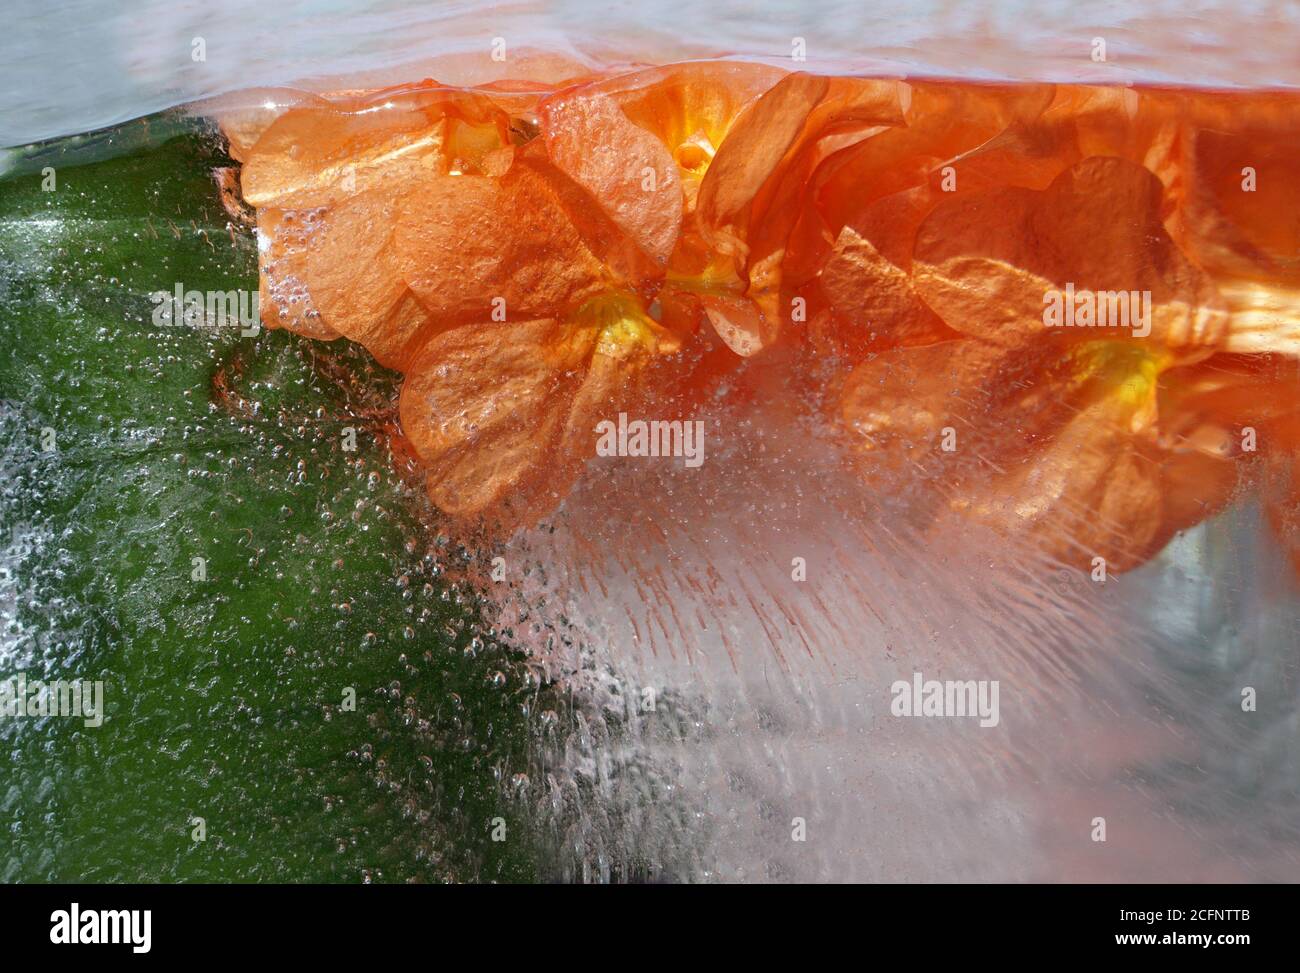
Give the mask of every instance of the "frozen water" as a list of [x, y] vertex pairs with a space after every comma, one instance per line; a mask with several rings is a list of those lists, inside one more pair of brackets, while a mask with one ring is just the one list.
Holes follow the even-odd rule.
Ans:
[[[418, 0], [380, 0], [358, 5], [316, 0], [269, 4], [248, 0], [212, 5], [151, 0], [125, 7], [99, 0], [21, 1], [2, 42], [6, 55], [0, 58], [0, 146], [97, 129], [189, 101], [260, 86], [336, 84], [341, 76], [366, 84], [401, 83], [424, 75], [435, 58], [438, 80], [472, 84], [503, 70], [487, 57], [493, 37], [505, 37], [509, 51], [533, 46], [576, 56], [658, 62], [723, 55], [789, 58], [793, 37], [806, 38], [810, 69], [865, 68], [896, 74], [1155, 82], [1256, 87], [1300, 84], [1300, 69], [1290, 51], [1298, 14], [1294, 6], [1280, 1], [1241, 6], [1224, 0], [1150, 0], [1138, 6], [1099, 0], [1010, 0], [974, 5], [948, 0], [820, 0], [812, 4], [787, 0], [678, 0], [649, 4], [626, 0], [534, 0], [502, 6], [476, 0], [432, 4]], [[1090, 40], [1099, 34], [1108, 37], [1112, 56], [1101, 72], [1088, 59]], [[191, 45], [197, 36], [206, 42], [206, 61], [194, 62]]]
[[[1296, 671], [1300, 626], [1294, 582], [1249, 497], [1221, 517], [1182, 535], [1152, 564], [1102, 585], [958, 522], [924, 538], [907, 526], [908, 494], [868, 495], [845, 471], [808, 403], [763, 402], [705, 412], [710, 453], [702, 468], [598, 461], [552, 522], [500, 544], [473, 544], [462, 558], [382, 442], [395, 380], [356, 354], [276, 334], [246, 357], [225, 338], [150, 332], [145, 294], [177, 277], [216, 285], [254, 281], [250, 240], [225, 245], [202, 150], [150, 155], [176, 122], [153, 119], [150, 135], [138, 126], [59, 147], [79, 201], [56, 213], [10, 199], [1, 217], [0, 308], [8, 341], [0, 388], [6, 492], [0, 500], [0, 658], [5, 666], [106, 673], [121, 705], [116, 739], [1, 726], [12, 783], [2, 797], [22, 849], [0, 862], [0, 878], [475, 878], [843, 880], [1293, 881], [1300, 877]], [[84, 130], [232, 89], [344, 75], [394, 81], [429, 56], [481, 51], [492, 34], [595, 56], [637, 38], [639, 56], [658, 59], [719, 52], [777, 56], [801, 33], [816, 56], [938, 72], [1044, 77], [1081, 71], [1069, 46], [1093, 35], [1089, 4], [1006, 4], [983, 25], [958, 4], [823, 5], [820, 39], [792, 7], [693, 3], [662, 22], [692, 25], [678, 33], [645, 31], [646, 4], [616, 4], [594, 25], [583, 4], [512, 8], [511, 20], [484, 26], [480, 6], [383, 3], [368, 8], [365, 30], [327, 5], [172, 5], [92, 31], [85, 4], [44, 5], [19, 20], [21, 56], [2, 59], [0, 144]], [[1120, 79], [1294, 85], [1299, 79], [1276, 24], [1293, 10], [1177, 4], [1152, 7], [1140, 47], [1136, 20], [1118, 21]], [[998, 725], [893, 716], [893, 685], [920, 673], [925, 679], [999, 682]], [[33, 460], [33, 432], [53, 417], [82, 437], [80, 453]], [[205, 808], [227, 856], [219, 866], [198, 857], [183, 839], [187, 816]], [[193, 594], [176, 580], [193, 547], [215, 553], [215, 598]], [[533, 857], [494, 847], [486, 826], [499, 815], [529, 833]], [[346, 415], [369, 422], [370, 451], [344, 457], [335, 433]], [[367, 722], [349, 725], [336, 702], [343, 686], [360, 688]], [[10, 180], [39, 171], [41, 152], [9, 155]], [[50, 23], [87, 31], [49, 53]], [[188, 58], [194, 34], [208, 41], [204, 71]], [[1258, 690], [1258, 712], [1241, 712], [1244, 687]], [[222, 402], [211, 377], [238, 372]], [[505, 581], [490, 579], [491, 557], [504, 558]], [[1107, 842], [1092, 841], [1096, 817], [1107, 819]], [[104, 158], [148, 149], [99, 171]]]
[[[1287, 566], [1247, 507], [1185, 534], [1154, 564], [1103, 584], [955, 523], [936, 541], [913, 536], [899, 515], [909, 498], [865, 498], [805, 424], [782, 426], [781, 409], [710, 416], [711, 456], [699, 471], [653, 464], [597, 470], [570, 499], [552, 527], [517, 538], [501, 555], [527, 579], [506, 596], [500, 612], [549, 675], [573, 687], [590, 746], [570, 750], [550, 772], [558, 792], [582, 779], [631, 822], [601, 853], [657, 861], [674, 877], [734, 880], [1293, 881], [1297, 873], [1296, 760], [1289, 748], [1298, 713], [1284, 673], [1294, 672], [1297, 614]], [[1001, 721], [906, 719], [891, 715], [891, 685], [916, 673], [939, 680], [998, 680]], [[1249, 684], [1260, 691], [1260, 713], [1242, 715], [1240, 689]], [[1090, 838], [1095, 817], [1107, 818], [1107, 843]], [[807, 581], [791, 580], [793, 558], [806, 560]], [[807, 841], [792, 840], [798, 819], [806, 826]]]

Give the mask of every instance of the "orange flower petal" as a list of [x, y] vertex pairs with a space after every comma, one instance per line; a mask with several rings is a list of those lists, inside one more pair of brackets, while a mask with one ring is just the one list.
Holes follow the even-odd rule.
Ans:
[[630, 121], [613, 98], [599, 90], [582, 89], [546, 100], [540, 108], [542, 130], [550, 156], [556, 165], [587, 190], [612, 220], [658, 263], [665, 264], [677, 240], [682, 218], [683, 198], [677, 167], [671, 154], [658, 137]]
[[787, 76], [748, 107], [735, 124], [730, 134], [714, 158], [700, 187], [697, 209], [701, 227], [715, 248], [724, 252], [745, 253], [743, 226], [749, 205], [803, 128], [807, 114], [827, 91], [826, 78], [802, 73], [795, 73]]
[[[1124, 571], [1152, 557], [1175, 532], [1224, 507], [1238, 482], [1235, 463], [1186, 447], [1161, 444], [1156, 406], [1159, 364], [1139, 348], [1111, 342], [1040, 348], [999, 349], [995, 344], [963, 340], [887, 351], [857, 368], [840, 398], [842, 415], [867, 475], [881, 488], [893, 491], [918, 477], [933, 484], [931, 498], [917, 501], [917, 509], [935, 514], [935, 494], [942, 494], [942, 505], [1017, 539], [1022, 538], [1057, 559], [1086, 568], [1095, 556], [1105, 557], [1109, 570]], [[949, 453], [940, 449], [945, 428], [955, 449]]]
[[403, 430], [428, 468], [427, 481], [430, 496], [443, 511], [461, 516], [480, 512], [519, 488], [526, 490], [535, 473], [546, 469], [562, 489], [571, 473], [561, 468], [556, 449], [566, 423], [568, 407], [581, 384], [596, 338], [593, 330], [574, 330], [551, 318], [504, 326], [479, 325], [451, 329], [432, 339], [411, 366], [401, 395], [400, 410]]
[[[1085, 160], [1061, 175], [1043, 192], [1014, 188], [972, 195], [939, 204], [918, 230], [914, 256], [914, 273], [919, 294], [952, 328], [1006, 344], [1043, 334], [1045, 295], [1073, 284], [1078, 291], [1150, 292], [1150, 340], [1177, 348], [1211, 348], [1225, 336], [1229, 319], [1210, 280], [1183, 256], [1161, 224], [1161, 183], [1145, 169], [1120, 159], [1097, 157]], [[1082, 340], [1121, 334], [1122, 328], [1066, 329]]]
[[415, 187], [399, 201], [393, 236], [398, 272], [441, 329], [473, 321], [491, 320], [494, 308], [503, 307], [508, 321], [560, 314], [609, 285], [609, 275], [570, 220], [554, 188], [539, 172], [520, 164], [498, 179], [479, 177], [434, 178]]
[[844, 226], [819, 279], [820, 287], [837, 321], [835, 332], [827, 335], [841, 353], [858, 360], [869, 351], [897, 343], [928, 344], [957, 336], [919, 296], [910, 276], [883, 255], [851, 226]]
[[428, 469], [427, 486], [431, 499], [444, 511], [461, 517], [481, 514], [509, 500], [511, 523], [534, 519], [559, 501], [587, 458], [594, 455], [595, 423], [634, 406], [647, 394], [648, 366], [657, 358], [677, 352], [681, 343], [641, 312], [634, 298], [621, 295], [601, 295], [564, 320], [542, 319], [507, 325], [471, 325], [444, 332], [431, 339], [410, 366], [399, 404], [403, 430]]
[[365, 346], [382, 364], [398, 368], [429, 328], [429, 319], [416, 308], [396, 266], [392, 235], [399, 203], [379, 191], [355, 195], [317, 217], [318, 225], [309, 242], [306, 257], [306, 287], [311, 300], [327, 327]]
[[309, 218], [271, 208], [257, 210], [260, 273], [259, 278], [259, 313], [262, 324], [269, 328], [283, 328], [318, 340], [334, 340], [341, 336], [324, 322], [308, 291], [307, 257], [314, 238], [315, 224]]
[[776, 326], [759, 308], [755, 303], [747, 298], [729, 295], [701, 293], [699, 299], [707, 317], [719, 336], [732, 351], [741, 357], [751, 357], [775, 340]]
[[704, 61], [672, 65], [639, 72], [602, 85], [618, 102], [625, 115], [640, 127], [656, 135], [672, 155], [680, 171], [690, 200], [731, 128], [746, 106], [779, 82], [786, 72], [766, 65], [729, 61]]
[[487, 153], [509, 143], [508, 119], [483, 96], [435, 88], [352, 100], [325, 108], [315, 106], [291, 110], [276, 120], [253, 146], [241, 176], [245, 200], [253, 206], [276, 206], [283, 209], [304, 209], [328, 205], [355, 193], [379, 189], [398, 191], [412, 179], [476, 165]]

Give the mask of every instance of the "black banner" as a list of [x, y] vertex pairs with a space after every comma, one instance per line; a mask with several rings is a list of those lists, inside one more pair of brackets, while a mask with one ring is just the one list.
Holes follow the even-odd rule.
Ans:
[[1193, 950], [1227, 958], [1235, 950], [1260, 946], [1283, 948], [1290, 942], [1293, 890], [1284, 886], [1219, 887], [1153, 886], [883, 886], [774, 888], [700, 887], [583, 888], [358, 886], [64, 886], [0, 886], [0, 929], [11, 956], [34, 949], [62, 951], [82, 962], [95, 953], [132, 960], [192, 958], [374, 958], [377, 952], [453, 936], [464, 950], [514, 943], [518, 949], [561, 934], [586, 950], [606, 943], [617, 948], [647, 936], [668, 950], [705, 939], [729, 954], [776, 939], [793, 944], [815, 932], [858, 949], [914, 950], [919, 961], [945, 956], [1041, 956], [1046, 949], [1070, 955], [1172, 949], [1170, 956]]

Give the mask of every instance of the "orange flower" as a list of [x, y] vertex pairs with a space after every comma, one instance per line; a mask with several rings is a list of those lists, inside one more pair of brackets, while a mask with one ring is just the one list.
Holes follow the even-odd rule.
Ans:
[[701, 185], [696, 216], [700, 237], [714, 259], [701, 270], [680, 265], [672, 283], [679, 288], [714, 296], [701, 302], [712, 323], [734, 351], [747, 357], [775, 342], [784, 323], [792, 318], [781, 296], [787, 241], [798, 217], [807, 180], [824, 158], [902, 121], [903, 104], [910, 90], [900, 82], [870, 79], [824, 78], [800, 73], [787, 76], [745, 110]]
[[556, 166], [574, 179], [630, 238], [663, 268], [676, 247], [684, 219], [696, 211], [700, 188], [721, 146], [744, 109], [780, 81], [783, 72], [763, 65], [728, 62], [698, 62], [635, 72], [557, 92], [541, 102], [538, 113], [548, 155]]
[[[555, 167], [527, 114], [538, 98], [424, 87], [290, 110], [268, 126], [247, 153], [242, 177], [245, 199], [257, 207], [266, 323], [324, 339], [343, 336], [362, 344], [382, 363], [408, 374], [400, 408], [404, 431], [428, 468], [429, 494], [451, 514], [534, 518], [558, 501], [595, 441], [590, 429], [599, 418], [634, 406], [658, 383], [667, 396], [672, 377], [651, 382], [649, 363], [681, 350], [681, 337], [649, 318], [639, 289], [663, 274], [629, 251], [627, 238], [610, 213]], [[525, 111], [512, 119], [501, 104]]]
[[892, 491], [918, 477], [927, 487], [911, 510], [926, 525], [950, 511], [1030, 541], [1072, 564], [1102, 555], [1114, 571], [1143, 563], [1176, 532], [1222, 509], [1247, 471], [1265, 468], [1269, 514], [1286, 540], [1299, 528], [1295, 465], [1300, 425], [1294, 363], [1300, 356], [1300, 225], [1278, 215], [1294, 211], [1300, 179], [1296, 99], [1065, 85], [990, 85], [827, 77], [719, 60], [544, 84], [501, 82], [467, 90], [432, 83], [300, 101], [275, 119], [246, 111], [228, 125], [246, 200], [257, 208], [265, 322], [318, 338], [349, 337], [407, 376], [400, 407], [403, 429], [426, 467], [430, 497], [449, 514], [525, 522], [554, 507], [593, 450], [595, 421], [634, 407], [690, 409], [711, 376], [786, 339], [854, 370], [840, 381], [835, 412], [870, 483]]
[[1216, 512], [1230, 499], [1238, 478], [1233, 456], [1206, 428], [1179, 429], [1179, 416], [1165, 411], [1181, 379], [1168, 353], [1150, 351], [1133, 341], [1044, 342], [1038, 347], [1005, 348], [973, 338], [890, 350], [855, 370], [844, 390], [840, 408], [850, 437], [871, 482], [892, 491], [919, 478], [933, 489], [915, 505], [922, 524], [932, 523], [941, 506], [1036, 546], [1065, 563], [1087, 568], [1094, 556], [1105, 557], [1110, 570], [1119, 571], [1144, 563], [1176, 533]]
[[[846, 225], [827, 266], [834, 276], [822, 285], [834, 297], [845, 290], [846, 262], [876, 282], [867, 298], [874, 322], [893, 328], [895, 338], [921, 340], [946, 328], [946, 341], [884, 351], [854, 370], [839, 407], [870, 476], [908, 477], [917, 470], [937, 484], [936, 503], [1038, 546], [1056, 558], [1082, 566], [1101, 555], [1113, 571], [1138, 566], [1163, 547], [1174, 533], [1216, 512], [1230, 499], [1238, 481], [1234, 429], [1244, 425], [1241, 404], [1251, 401], [1257, 423], [1266, 422], [1268, 408], [1254, 404], [1269, 386], [1248, 370], [1225, 381], [1217, 351], [1234, 349], [1234, 316], [1208, 277], [1185, 257], [1163, 227], [1161, 182], [1141, 167], [1122, 159], [1091, 157], [1062, 172], [1042, 191], [1015, 187], [964, 194], [936, 204], [917, 227], [908, 275]], [[1078, 322], [1051, 317], [1050, 309], [1076, 297], [1094, 299]]]
[[[1054, 88], [1040, 85], [1008, 87], [909, 82], [900, 97], [901, 120], [830, 154], [812, 170], [785, 241], [781, 272], [781, 304], [798, 297], [805, 302], [810, 337], [817, 348], [858, 359], [869, 350], [909, 341], [933, 341], [952, 336], [901, 278], [910, 277], [914, 238], [921, 223], [940, 201], [998, 186], [1022, 185], [1030, 170], [1023, 158], [1010, 162], [1007, 150], [997, 148], [999, 138], [1020, 119], [1037, 117], [1052, 100]], [[883, 286], [887, 307], [876, 306], [877, 287], [852, 284], [858, 273], [865, 274], [864, 284]]]
[[638, 407], [653, 391], [663, 398], [672, 378], [656, 374], [656, 359], [679, 350], [681, 340], [646, 316], [631, 295], [601, 294], [565, 318], [532, 320], [507, 326], [462, 327], [442, 333], [429, 342], [412, 363], [401, 396], [401, 420], [415, 448], [427, 466], [429, 495], [441, 509], [458, 516], [502, 508], [498, 515], [510, 524], [534, 520], [560, 502], [585, 459], [592, 455], [595, 424], [602, 418]]

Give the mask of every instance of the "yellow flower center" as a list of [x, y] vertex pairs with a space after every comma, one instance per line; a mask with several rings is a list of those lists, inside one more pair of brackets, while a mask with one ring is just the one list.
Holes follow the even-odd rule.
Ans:
[[571, 321], [581, 329], [595, 331], [595, 353], [622, 360], [640, 351], [648, 351], [653, 354], [670, 354], [680, 349], [680, 341], [647, 314], [638, 298], [624, 292], [606, 292], [587, 301], [572, 317]]

